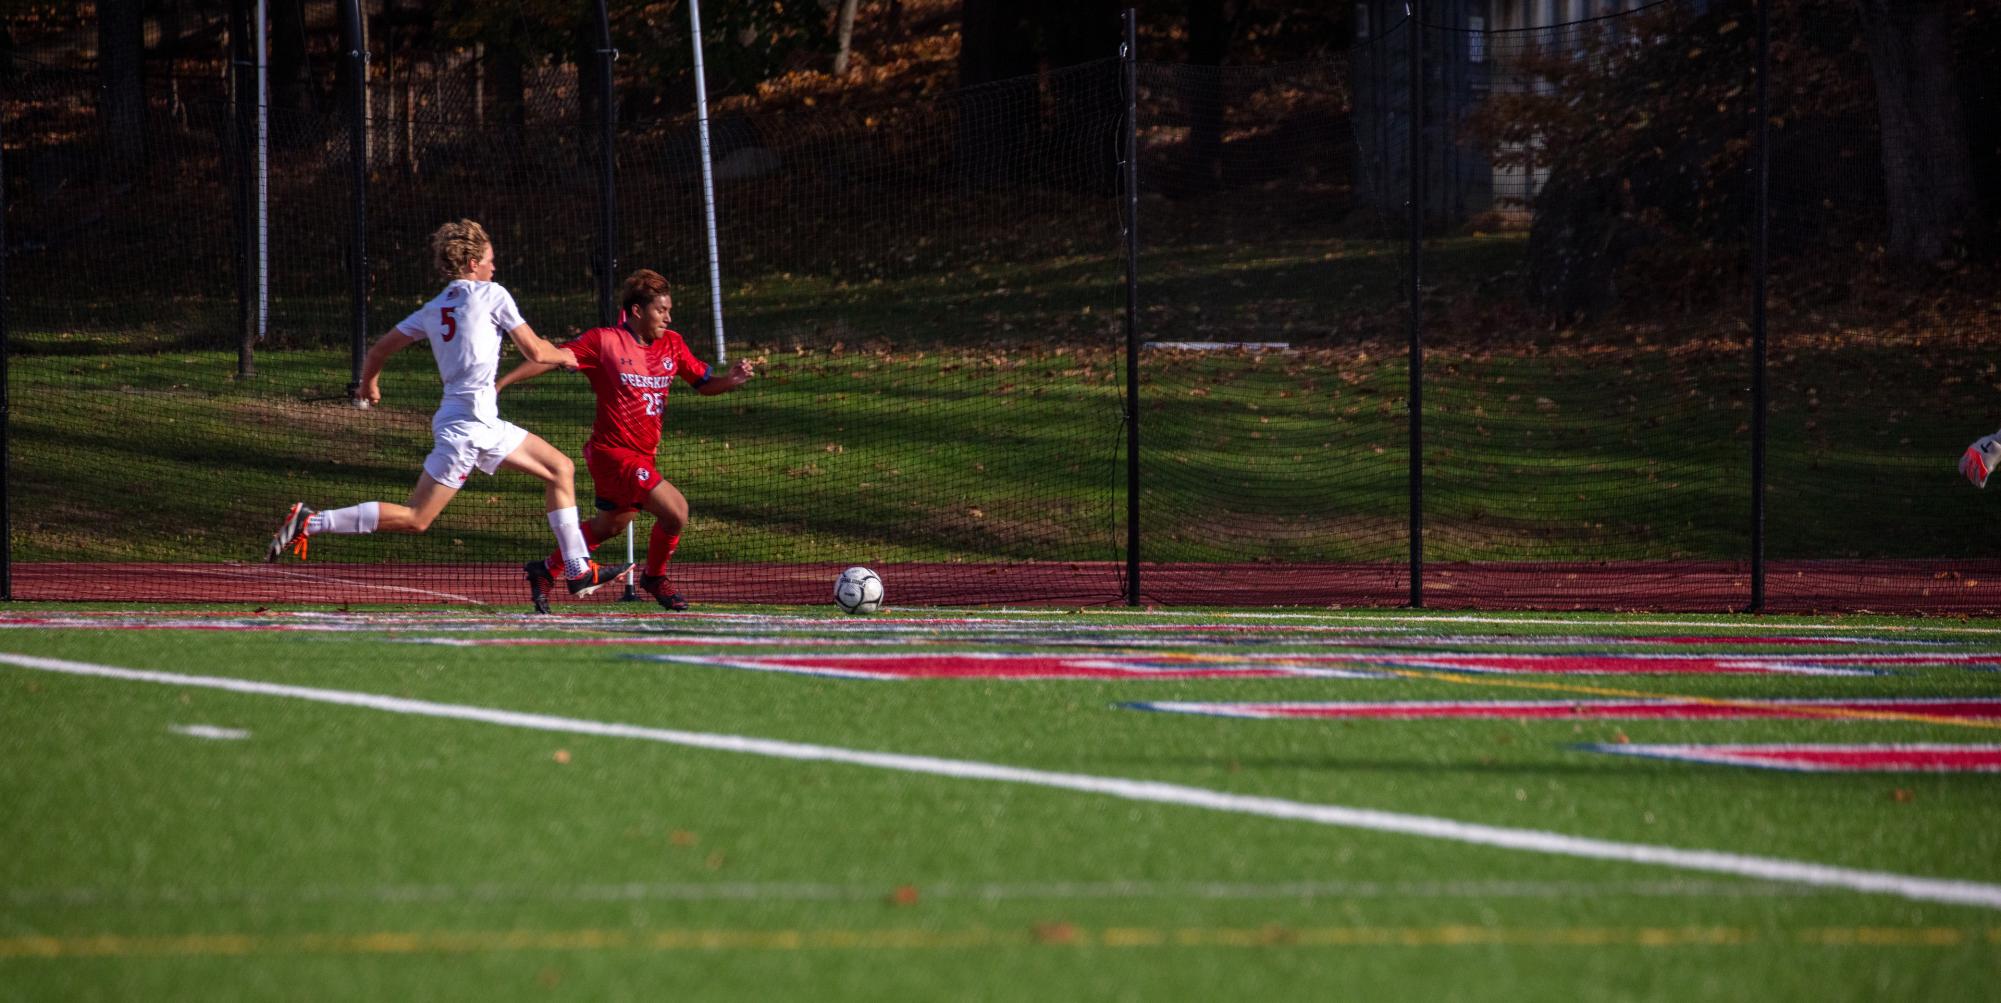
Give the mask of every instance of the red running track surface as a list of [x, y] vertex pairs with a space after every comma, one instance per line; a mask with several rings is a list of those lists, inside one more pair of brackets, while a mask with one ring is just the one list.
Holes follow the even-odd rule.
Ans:
[[[378, 603], [527, 605], [527, 590], [518, 564], [370, 565], [290, 561], [278, 564], [16, 563], [11, 568], [11, 598], [25, 600], [317, 604]], [[1424, 606], [1435, 609], [1570, 609], [1726, 612], [1745, 609], [1751, 599], [1749, 566], [1733, 562], [1629, 562], [1593, 564], [1437, 563], [1424, 569]], [[1770, 561], [1766, 581], [1766, 612], [2001, 613], [2001, 561]], [[1143, 565], [1141, 601], [1166, 606], [1406, 606], [1410, 599], [1409, 577], [1403, 563]], [[1125, 565], [1117, 562], [1042, 562], [1013, 564], [914, 563], [879, 566], [890, 606], [955, 604], [1122, 605]], [[840, 565], [683, 564], [669, 568], [675, 587], [696, 602], [827, 603]], [[585, 599], [558, 598], [557, 603], [616, 602], [626, 590], [616, 583]]]

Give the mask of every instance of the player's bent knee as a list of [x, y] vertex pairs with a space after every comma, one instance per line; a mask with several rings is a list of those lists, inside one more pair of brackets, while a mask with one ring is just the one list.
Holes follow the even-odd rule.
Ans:
[[575, 464], [564, 455], [557, 453], [545, 462], [545, 481], [551, 485], [560, 486], [574, 484]]

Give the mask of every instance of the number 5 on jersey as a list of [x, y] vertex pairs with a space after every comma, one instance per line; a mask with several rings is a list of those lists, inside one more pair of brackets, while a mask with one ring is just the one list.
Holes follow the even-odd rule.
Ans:
[[456, 307], [448, 306], [440, 308], [440, 323], [446, 328], [441, 340], [448, 342], [452, 340], [456, 333], [456, 321], [454, 314]]

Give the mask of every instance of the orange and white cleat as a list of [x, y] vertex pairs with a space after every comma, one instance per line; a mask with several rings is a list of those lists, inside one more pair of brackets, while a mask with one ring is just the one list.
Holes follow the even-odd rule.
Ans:
[[567, 589], [573, 597], [587, 596], [613, 581], [632, 567], [630, 563], [608, 566], [591, 561], [588, 568], [583, 574], [565, 579]]
[[276, 562], [288, 548], [302, 561], [307, 558], [309, 535], [306, 528], [308, 521], [316, 511], [307, 507], [301, 502], [293, 505], [272, 538], [267, 550], [266, 562]]

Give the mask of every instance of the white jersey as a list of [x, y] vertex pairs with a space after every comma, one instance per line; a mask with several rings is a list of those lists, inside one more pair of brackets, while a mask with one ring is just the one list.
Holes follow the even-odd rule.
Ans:
[[508, 332], [525, 323], [510, 293], [497, 283], [460, 279], [452, 281], [442, 292], [397, 325], [399, 331], [415, 340], [428, 340], [445, 387], [442, 400], [433, 420], [434, 430], [454, 420], [473, 419], [488, 423], [499, 421], [495, 386], [502, 343]]

